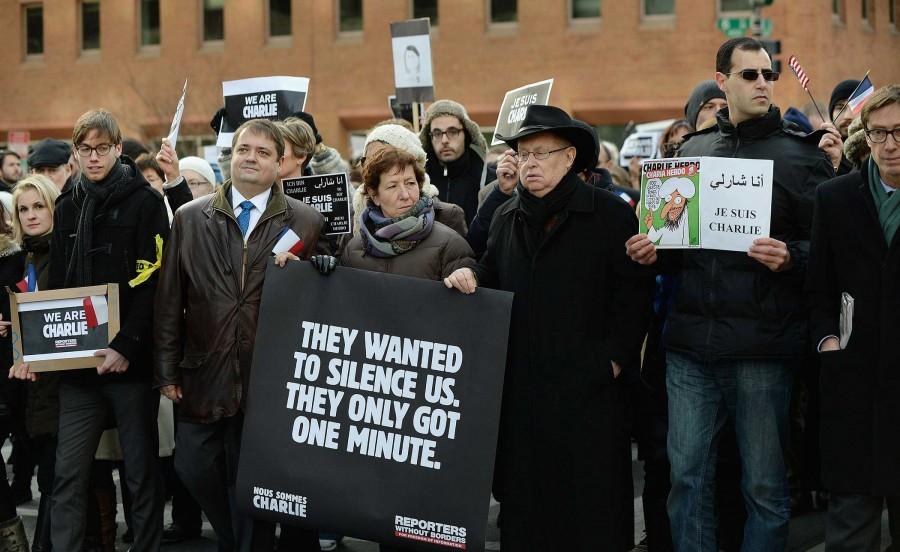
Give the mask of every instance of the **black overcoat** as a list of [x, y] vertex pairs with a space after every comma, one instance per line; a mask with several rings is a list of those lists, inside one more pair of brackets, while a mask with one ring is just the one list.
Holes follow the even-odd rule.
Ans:
[[844, 350], [821, 353], [821, 451], [823, 484], [834, 492], [900, 496], [900, 349], [897, 342], [900, 331], [900, 232], [888, 246], [878, 219], [875, 204], [867, 183], [868, 171], [865, 164], [862, 169], [826, 182], [817, 190], [808, 277], [811, 338], [817, 346], [825, 336], [839, 335], [841, 293], [848, 293], [855, 302], [851, 336]]
[[[637, 218], [624, 201], [608, 192], [579, 182], [566, 208], [556, 216], [542, 243], [532, 254], [525, 240], [526, 225], [517, 195], [496, 211], [489, 234], [487, 249], [476, 270], [479, 285], [514, 292], [514, 296], [495, 477], [495, 494], [503, 505], [502, 535], [504, 550], [557, 550], [562, 535], [571, 550], [596, 550], [597, 542], [608, 544], [607, 550], [625, 549], [622, 526], [629, 526], [632, 513], [621, 506], [631, 500], [629, 443], [625, 423], [625, 379], [635, 377], [652, 298], [652, 280], [648, 271], [628, 259], [624, 242], [637, 231]], [[617, 380], [612, 376], [611, 359], [623, 366], [625, 374]]]

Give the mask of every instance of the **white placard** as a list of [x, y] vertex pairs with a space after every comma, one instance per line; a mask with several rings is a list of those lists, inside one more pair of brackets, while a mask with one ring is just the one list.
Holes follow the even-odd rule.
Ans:
[[175, 149], [183, 113], [186, 96], [186, 92], [188, 80], [186, 79], [183, 86], [183, 90], [175, 112], [167, 139], [173, 149]]

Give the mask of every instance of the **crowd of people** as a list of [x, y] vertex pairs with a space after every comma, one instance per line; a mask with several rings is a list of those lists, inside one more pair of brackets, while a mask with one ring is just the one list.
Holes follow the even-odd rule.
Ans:
[[[887, 85], [870, 96], [858, 117], [846, 106], [859, 81], [844, 81], [836, 87], [826, 112], [833, 121], [815, 120], [816, 106], [782, 112], [774, 104], [775, 73], [768, 52], [753, 38], [725, 41], [715, 57], [715, 80], [700, 82], [686, 100], [684, 116], [663, 132], [657, 157], [704, 156], [774, 160], [771, 231], [746, 252], [662, 249], [638, 221], [640, 164], [620, 163], [617, 145], [599, 140], [593, 128], [555, 106], [532, 105], [502, 151], [492, 151], [462, 104], [447, 99], [430, 104], [418, 133], [407, 121], [390, 119], [370, 129], [362, 156], [350, 164], [324, 142], [311, 115], [301, 111], [282, 121], [255, 119], [239, 125], [215, 168], [200, 157], [179, 157], [167, 139], [156, 152], [123, 137], [113, 113], [93, 108], [75, 122], [71, 144], [50, 138], [32, 146], [23, 179], [19, 157], [10, 151], [0, 156], [0, 284], [25, 292], [118, 283], [121, 328], [92, 369], [40, 373], [13, 361], [8, 303], [0, 304], [0, 357], [11, 367], [0, 397], [1, 433], [13, 441], [12, 483], [0, 479], [0, 550], [30, 549], [16, 506], [29, 501], [36, 466], [40, 499], [31, 551], [115, 550], [117, 497], [111, 473], [118, 468], [127, 528], [123, 538], [138, 552], [199, 536], [204, 514], [222, 551], [333, 550], [340, 536], [249, 518], [236, 508], [235, 485], [262, 289], [273, 246], [288, 228], [302, 240], [302, 249], [275, 255], [276, 265], [308, 260], [325, 277], [342, 266], [436, 281], [467, 295], [482, 287], [514, 292], [493, 490], [501, 506], [501, 541], [504, 551], [589, 550], [786, 551], [790, 516], [810, 508], [826, 509], [826, 551], [879, 551], [882, 510], [887, 506], [891, 541], [900, 544], [900, 436], [891, 421], [900, 415], [900, 360], [891, 339], [897, 328], [900, 208], [900, 96], [900, 85]], [[353, 232], [338, 239], [323, 234], [324, 216], [281, 190], [284, 178], [349, 171], [356, 187], [352, 199]], [[647, 537], [635, 546], [630, 441], [635, 438], [644, 467], [643, 508]], [[172, 522], [164, 523], [164, 503], [172, 498]], [[677, 212], [677, 192], [663, 198]], [[224, 112], [211, 121], [218, 133]]]

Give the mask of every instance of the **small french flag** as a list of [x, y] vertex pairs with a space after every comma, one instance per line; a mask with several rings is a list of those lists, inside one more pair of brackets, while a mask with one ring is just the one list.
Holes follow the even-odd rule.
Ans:
[[17, 287], [20, 292], [33, 292], [37, 290], [37, 279], [34, 264], [28, 263], [26, 270], [26, 275], [21, 281], [16, 284]]
[[618, 193], [619, 197], [629, 204], [632, 208], [636, 206], [635, 202], [630, 195], [623, 191], [619, 191]]
[[87, 323], [89, 329], [93, 329], [108, 322], [108, 306], [106, 296], [90, 296], [83, 299], [83, 304], [85, 311], [85, 315]]
[[848, 106], [854, 115], [858, 115], [861, 111], [868, 98], [874, 93], [875, 89], [868, 76], [866, 76], [853, 93], [848, 100]]
[[278, 240], [273, 248], [272, 253], [276, 255], [280, 253], [288, 252], [294, 255], [297, 255], [304, 250], [304, 243], [300, 237], [295, 232], [286, 226], [279, 236]]

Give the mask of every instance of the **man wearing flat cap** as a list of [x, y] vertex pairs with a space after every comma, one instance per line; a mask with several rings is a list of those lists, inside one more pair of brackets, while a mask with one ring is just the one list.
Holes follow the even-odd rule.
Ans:
[[502, 540], [504, 549], [519, 551], [557, 550], [559, 535], [566, 535], [571, 550], [594, 550], [601, 541], [605, 550], [626, 550], [630, 540], [621, 527], [630, 527], [632, 513], [620, 507], [624, 500], [631, 497], [629, 440], [625, 425], [626, 380], [636, 376], [640, 350], [650, 310], [652, 282], [644, 268], [627, 259], [624, 244], [638, 224], [628, 205], [610, 192], [586, 184], [576, 175], [596, 163], [597, 137], [591, 128], [576, 121], [558, 107], [530, 105], [519, 133], [503, 139], [517, 154], [519, 180], [517, 194], [497, 209], [492, 221], [485, 254], [475, 269], [457, 269], [444, 283], [468, 294], [481, 286], [514, 292], [494, 486], [495, 495], [503, 504]]
[[62, 192], [69, 182], [72, 173], [69, 163], [72, 149], [65, 141], [53, 139], [45, 139], [33, 146], [27, 160], [29, 168], [31, 174], [40, 174], [49, 178], [56, 186]]

